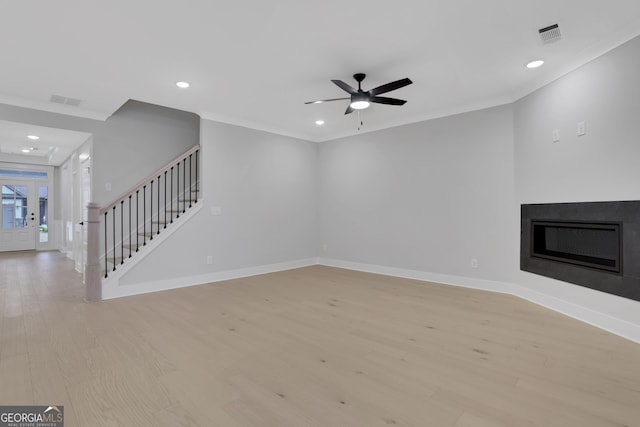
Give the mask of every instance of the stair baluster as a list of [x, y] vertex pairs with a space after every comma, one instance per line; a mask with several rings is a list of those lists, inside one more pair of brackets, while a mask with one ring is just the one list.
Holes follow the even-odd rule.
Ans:
[[[91, 279], [88, 283], [100, 283], [100, 258], [104, 258], [104, 279], [108, 278], [110, 272], [114, 272], [125, 263], [126, 259], [135, 258], [134, 253], [138, 252], [160, 234], [161, 229], [166, 229], [176, 220], [197, 202], [200, 183], [198, 164], [199, 146], [196, 146], [165, 166], [118, 199], [104, 208], [94, 204], [92, 208], [104, 225], [104, 252], [95, 258], [95, 263], [91, 270], [95, 272], [97, 280]], [[87, 233], [92, 238], [86, 242], [92, 249], [92, 253], [99, 254], [101, 233], [98, 219], [92, 223], [93, 233]], [[94, 287], [91, 294], [87, 293], [87, 299], [94, 298], [100, 294]], [[124, 255], [127, 239], [129, 252], [126, 258]], [[187, 181], [187, 157], [189, 161], [189, 176]], [[135, 233], [135, 251], [133, 249], [133, 237]], [[154, 202], [154, 184], [156, 188], [156, 199]], [[143, 238], [142, 246], [139, 240], [140, 234]], [[120, 259], [115, 255], [119, 248]], [[152, 228], [155, 221], [157, 229]], [[147, 203], [147, 191], [150, 195]], [[120, 211], [118, 216], [118, 206]]]

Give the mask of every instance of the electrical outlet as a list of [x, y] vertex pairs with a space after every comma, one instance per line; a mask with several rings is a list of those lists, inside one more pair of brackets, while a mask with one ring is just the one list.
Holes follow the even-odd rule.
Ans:
[[552, 133], [552, 139], [554, 143], [560, 141], [560, 130], [558, 129], [554, 129]]
[[471, 269], [472, 268], [478, 268], [478, 260], [476, 258], [472, 258], [470, 262]]
[[206, 264], [208, 265], [212, 265], [213, 263], [213, 256], [210, 255], [206, 257]]
[[222, 214], [221, 207], [219, 206], [211, 206], [210, 209], [211, 215], [218, 216]]

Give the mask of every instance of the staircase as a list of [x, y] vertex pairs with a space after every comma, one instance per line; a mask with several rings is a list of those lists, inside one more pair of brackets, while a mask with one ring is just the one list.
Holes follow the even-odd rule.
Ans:
[[189, 211], [197, 205], [200, 191], [199, 158], [200, 145], [196, 145], [192, 148], [150, 175], [114, 201], [105, 206], [89, 203], [88, 210], [86, 282], [86, 300], [93, 301], [102, 299], [102, 285], [121, 269], [132, 265], [153, 247], [181, 221], [188, 215]]

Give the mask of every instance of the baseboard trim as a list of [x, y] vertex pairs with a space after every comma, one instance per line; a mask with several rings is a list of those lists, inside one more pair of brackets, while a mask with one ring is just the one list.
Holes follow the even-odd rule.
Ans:
[[535, 291], [529, 288], [511, 283], [435, 273], [326, 258], [306, 258], [291, 261], [209, 273], [205, 274], [139, 283], [120, 286], [115, 279], [108, 287], [103, 287], [103, 300], [111, 299], [230, 280], [316, 265], [320, 265], [436, 283], [508, 294], [524, 299], [612, 333], [640, 344], [640, 325], [546, 294]]
[[318, 258], [318, 264], [333, 267], [418, 280], [495, 292], [510, 294], [584, 322], [640, 344], [640, 325], [620, 319], [605, 313], [599, 312], [553, 296], [538, 292], [526, 287], [510, 283], [434, 273], [354, 262], [327, 258]]
[[372, 273], [397, 277], [437, 283], [489, 291], [511, 294], [511, 285], [507, 283], [472, 278], [460, 276], [447, 275], [414, 270], [346, 261], [334, 259], [323, 258], [319, 258], [318, 264], [322, 265]]
[[547, 294], [541, 293], [526, 287], [517, 285], [513, 285], [515, 290], [512, 294], [521, 298], [550, 309], [573, 318], [627, 339], [640, 344], [640, 325], [615, 317], [611, 315], [588, 308]]
[[120, 285], [115, 283], [107, 289], [103, 287], [103, 300], [111, 299], [142, 294], [194, 286], [223, 281], [295, 269], [319, 264], [317, 258], [307, 258], [291, 261], [264, 265], [209, 273], [205, 274], [139, 283], [134, 284]]

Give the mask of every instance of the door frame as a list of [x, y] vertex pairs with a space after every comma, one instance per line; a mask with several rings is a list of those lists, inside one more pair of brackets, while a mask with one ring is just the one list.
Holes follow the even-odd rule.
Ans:
[[[39, 251], [56, 249], [58, 247], [57, 238], [57, 217], [55, 207], [55, 186], [54, 166], [16, 163], [0, 162], [0, 169], [19, 171], [47, 172], [47, 179], [2, 178], [3, 181], [30, 182], [34, 182], [34, 195], [38, 195], [40, 186], [46, 185], [48, 188], [48, 211], [49, 215], [48, 222], [48, 242], [40, 242], [39, 233], [35, 232], [35, 250]], [[39, 227], [39, 206], [37, 206], [36, 218], [38, 222], [35, 227]], [[39, 204], [39, 197], [36, 197], [36, 204]]]
[[59, 167], [59, 180], [58, 184], [61, 192], [59, 197], [60, 207], [60, 223], [61, 227], [60, 238], [60, 249], [69, 259], [73, 260], [76, 271], [84, 274], [86, 259], [86, 236], [87, 204], [91, 201], [92, 187], [93, 145], [93, 139], [89, 138], [84, 144], [71, 154], [69, 158]]

